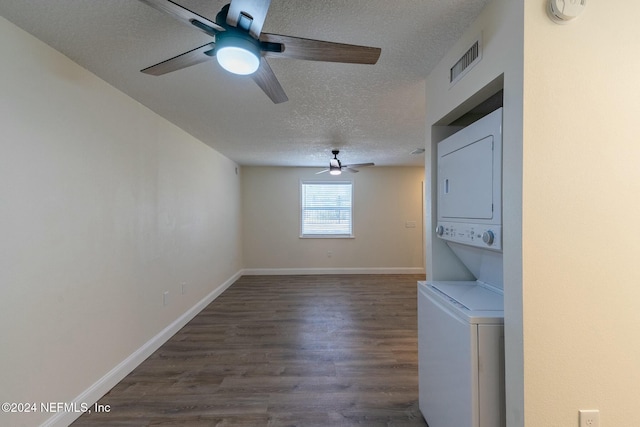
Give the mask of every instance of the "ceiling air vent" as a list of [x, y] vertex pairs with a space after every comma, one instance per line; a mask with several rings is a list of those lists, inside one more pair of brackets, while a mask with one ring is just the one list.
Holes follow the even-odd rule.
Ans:
[[454, 85], [466, 75], [469, 70], [481, 60], [482, 56], [481, 44], [481, 40], [479, 37], [472, 45], [450, 69], [449, 79], [450, 87]]

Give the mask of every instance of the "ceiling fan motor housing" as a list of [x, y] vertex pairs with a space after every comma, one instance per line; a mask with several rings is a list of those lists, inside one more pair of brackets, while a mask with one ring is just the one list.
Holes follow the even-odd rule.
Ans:
[[226, 29], [230, 28], [230, 27], [226, 22], [229, 10], [230, 4], [225, 4], [217, 14], [215, 20], [216, 23]]
[[334, 155], [334, 158], [330, 160], [329, 170], [330, 174], [335, 175], [340, 175], [342, 170], [342, 166], [340, 160], [336, 158], [339, 153], [339, 150], [332, 150], [332, 154]]

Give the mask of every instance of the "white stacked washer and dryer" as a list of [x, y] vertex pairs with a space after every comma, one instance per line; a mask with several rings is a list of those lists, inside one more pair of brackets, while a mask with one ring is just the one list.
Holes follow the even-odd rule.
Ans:
[[427, 281], [418, 283], [419, 393], [419, 407], [430, 427], [505, 427], [504, 384], [504, 342], [502, 228], [502, 107], [439, 142], [437, 158], [437, 217], [436, 236], [443, 240], [477, 280], [470, 281]]

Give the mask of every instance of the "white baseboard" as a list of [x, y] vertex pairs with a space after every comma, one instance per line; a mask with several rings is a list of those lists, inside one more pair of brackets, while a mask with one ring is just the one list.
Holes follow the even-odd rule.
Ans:
[[[244, 272], [241, 270], [211, 292], [204, 298], [129, 356], [73, 400], [74, 407], [79, 408], [83, 405], [92, 406], [96, 402], [162, 345], [238, 279]], [[67, 426], [82, 415], [82, 412], [60, 412], [44, 422], [40, 427], [48, 427]]]
[[255, 268], [243, 269], [242, 275], [319, 275], [352, 274], [425, 274], [425, 269], [422, 267], [390, 267], [386, 268]]

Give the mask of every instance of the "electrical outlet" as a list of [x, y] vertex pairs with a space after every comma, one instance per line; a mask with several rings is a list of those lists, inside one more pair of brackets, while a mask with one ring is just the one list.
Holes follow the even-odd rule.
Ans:
[[181, 287], [181, 291], [182, 295], [185, 295], [187, 292], [187, 284], [186, 282], [182, 282]]
[[332, 257], [332, 252], [333, 251], [329, 250], [327, 252], [327, 257], [330, 258]]
[[599, 418], [599, 410], [579, 410], [579, 427], [600, 427]]

